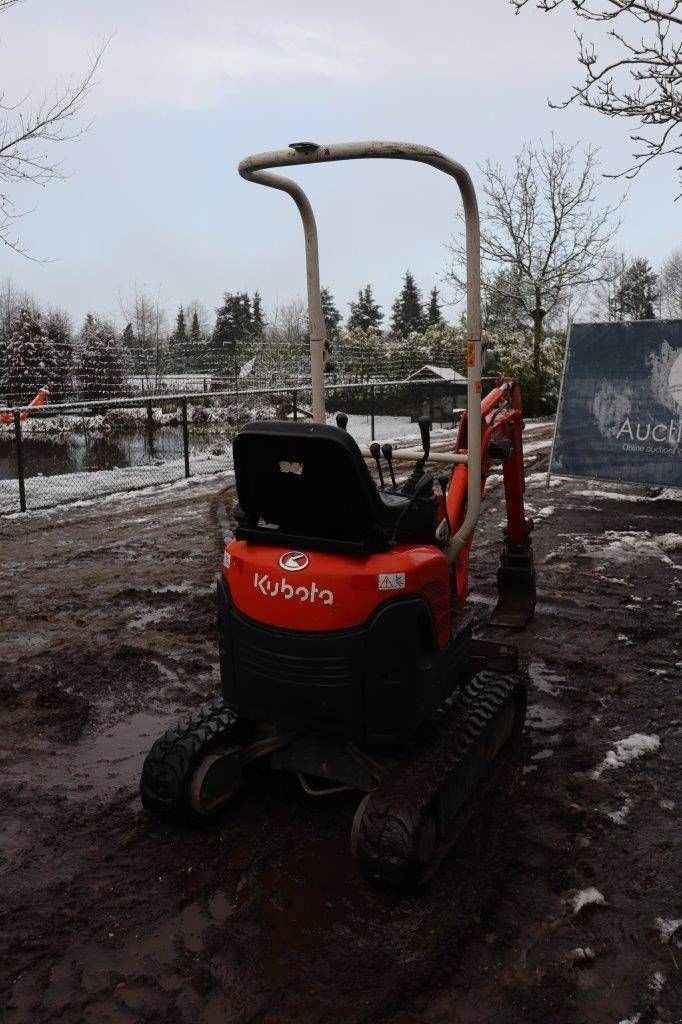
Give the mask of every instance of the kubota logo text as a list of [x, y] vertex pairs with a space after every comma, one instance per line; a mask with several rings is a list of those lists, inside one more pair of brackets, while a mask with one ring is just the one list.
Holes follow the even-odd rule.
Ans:
[[318, 601], [331, 606], [334, 600], [333, 592], [328, 589], [320, 588], [313, 580], [308, 587], [302, 585], [295, 587], [283, 577], [278, 581], [273, 581], [267, 573], [261, 574], [255, 571], [253, 583], [254, 588], [260, 591], [264, 596], [275, 597], [279, 596], [287, 600], [297, 599], [301, 603], [314, 603]]

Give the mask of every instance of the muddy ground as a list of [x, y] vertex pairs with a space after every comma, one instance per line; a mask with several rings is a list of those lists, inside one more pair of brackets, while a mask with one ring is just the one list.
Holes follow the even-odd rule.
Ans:
[[[347, 845], [356, 798], [308, 799], [293, 778], [266, 775], [208, 827], [182, 831], [153, 824], [140, 809], [136, 788], [142, 758], [157, 734], [217, 689], [213, 584], [230, 493], [208, 482], [0, 522], [2, 608], [0, 642], [0, 1017], [6, 1024], [159, 1022], [293, 1024], [372, 1022], [379, 1024], [596, 1024], [682, 1021], [682, 929], [680, 829], [682, 554], [680, 503], [626, 491], [631, 500], [587, 493], [589, 485], [565, 480], [546, 491], [541, 474], [547, 451], [537, 444], [527, 493], [535, 516], [540, 601], [534, 623], [517, 639], [531, 666], [530, 709], [525, 739], [503, 793], [491, 798], [431, 884], [409, 899], [370, 887], [359, 878]], [[488, 497], [472, 562], [473, 601], [485, 636], [500, 544], [501, 493]], [[623, 765], [594, 772], [617, 742], [634, 734], [659, 738], [660, 746]], [[604, 898], [574, 913], [575, 894], [591, 888]]]

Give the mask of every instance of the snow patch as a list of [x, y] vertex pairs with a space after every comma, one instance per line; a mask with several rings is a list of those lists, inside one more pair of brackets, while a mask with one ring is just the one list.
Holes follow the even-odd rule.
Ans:
[[572, 900], [573, 915], [577, 915], [584, 907], [592, 905], [603, 905], [607, 902], [604, 896], [599, 890], [594, 887], [589, 887], [575, 894]]
[[613, 812], [606, 812], [606, 817], [610, 819], [615, 824], [620, 825], [624, 824], [629, 815], [634, 804], [630, 796], [624, 793], [624, 802], [620, 808]]
[[604, 759], [598, 767], [593, 770], [592, 778], [599, 779], [605, 771], [621, 768], [626, 764], [648, 753], [656, 753], [660, 747], [660, 737], [656, 735], [650, 735], [637, 733], [616, 742], [614, 749], [608, 751]]
[[647, 531], [620, 531], [606, 530], [601, 536], [587, 537], [576, 534], [572, 535], [578, 547], [582, 549], [582, 553], [594, 558], [628, 564], [643, 557], [655, 558], [676, 569], [682, 569], [681, 565], [676, 565], [667, 553], [682, 550], [682, 535], [673, 533], [653, 534]]
[[657, 917], [654, 923], [657, 929], [662, 943], [666, 945], [679, 929], [682, 928], [682, 918], [665, 918]]
[[591, 489], [583, 489], [573, 490], [569, 492], [572, 496], [588, 497], [625, 502], [640, 503], [652, 503], [664, 501], [678, 501], [682, 500], [682, 490], [674, 488], [665, 488], [660, 494], [653, 496], [640, 495], [618, 491]]
[[659, 995], [662, 991], [665, 985], [666, 977], [660, 970], [653, 973], [648, 982], [648, 987], [654, 995]]
[[539, 510], [534, 517], [537, 520], [542, 520], [550, 518], [554, 514], [555, 510], [555, 506], [549, 505], [539, 509]]

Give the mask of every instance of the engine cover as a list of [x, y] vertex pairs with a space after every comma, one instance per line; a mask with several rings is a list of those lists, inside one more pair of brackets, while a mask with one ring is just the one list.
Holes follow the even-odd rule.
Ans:
[[426, 598], [432, 609], [439, 647], [448, 643], [450, 632], [448, 568], [444, 554], [433, 545], [398, 545], [389, 552], [372, 554], [361, 559], [331, 553], [296, 551], [234, 540], [226, 546], [222, 571], [236, 609], [251, 619], [266, 625], [306, 632], [327, 632], [352, 628], [364, 624], [381, 603], [399, 596], [418, 595]]

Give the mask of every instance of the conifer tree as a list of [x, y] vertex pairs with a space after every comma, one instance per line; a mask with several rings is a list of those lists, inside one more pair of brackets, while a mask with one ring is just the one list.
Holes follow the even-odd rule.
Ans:
[[189, 366], [194, 370], [199, 371], [207, 369], [206, 364], [205, 339], [200, 325], [197, 312], [195, 311], [192, 317], [189, 338]]
[[352, 332], [360, 332], [364, 333], [380, 331], [383, 317], [380, 306], [374, 300], [371, 284], [367, 284], [364, 289], [359, 289], [357, 301], [348, 303], [351, 311], [347, 321], [347, 331]]
[[135, 334], [131, 323], [128, 323], [122, 333], [122, 343], [127, 351], [133, 350], [135, 343]]
[[658, 294], [656, 290], [657, 276], [646, 258], [636, 258], [622, 273], [616, 295], [615, 304], [624, 320], [642, 320], [655, 318], [654, 305], [658, 298]]
[[328, 341], [332, 342], [338, 337], [339, 331], [339, 325], [342, 319], [341, 314], [336, 306], [334, 299], [329, 289], [325, 287], [321, 289], [321, 299], [322, 309]]
[[123, 353], [112, 324], [88, 314], [81, 332], [81, 345], [79, 377], [83, 398], [90, 399], [118, 397], [125, 391], [125, 370]]
[[407, 338], [412, 331], [422, 332], [426, 325], [426, 320], [420, 291], [409, 269], [405, 274], [401, 291], [394, 303], [392, 309], [391, 330], [396, 337]]
[[188, 338], [185, 315], [183, 306], [180, 305], [176, 318], [176, 325], [168, 340], [168, 351], [170, 367], [172, 372], [183, 372], [189, 370], [188, 361]]
[[41, 320], [40, 314], [27, 307], [23, 307], [19, 312], [7, 340], [5, 350], [4, 389], [10, 402], [24, 404], [32, 400], [41, 387], [51, 387], [54, 378], [55, 364], [54, 349]]
[[265, 320], [262, 311], [262, 302], [260, 294], [257, 290], [253, 295], [252, 306], [252, 321], [251, 325], [253, 338], [259, 341], [263, 337], [265, 326]]
[[51, 310], [47, 315], [45, 321], [45, 328], [52, 347], [54, 365], [52, 377], [51, 398], [53, 402], [64, 401], [71, 386], [71, 381], [74, 355], [73, 350], [71, 323], [68, 314], [60, 310]]
[[247, 357], [254, 334], [253, 318], [250, 298], [247, 293], [225, 293], [222, 304], [216, 311], [216, 322], [212, 337], [212, 346], [216, 369], [220, 372], [228, 374], [236, 379], [240, 360]]
[[432, 326], [443, 321], [438, 287], [434, 286], [430, 294], [429, 303], [426, 320], [426, 326]]

